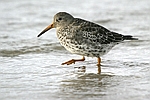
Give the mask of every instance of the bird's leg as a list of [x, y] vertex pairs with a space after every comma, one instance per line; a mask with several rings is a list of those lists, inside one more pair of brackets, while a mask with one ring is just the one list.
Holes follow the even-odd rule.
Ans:
[[64, 65], [66, 64], [69, 65], [73, 63], [75, 64], [75, 62], [80, 61], [84, 61], [85, 59], [84, 55], [82, 59], [73, 59], [63, 63], [61, 64]]
[[98, 69], [98, 74], [102, 73], [101, 72], [101, 63], [100, 65], [101, 61], [101, 59], [102, 58], [98, 57], [98, 65], [97, 63]]

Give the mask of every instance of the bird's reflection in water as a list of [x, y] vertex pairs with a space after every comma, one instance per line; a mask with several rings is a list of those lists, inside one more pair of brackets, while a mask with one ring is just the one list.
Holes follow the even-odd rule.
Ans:
[[86, 66], [80, 66], [78, 67], [74, 67], [75, 72], [84, 72], [85, 74], [86, 70]]
[[86, 66], [81, 66], [79, 67], [74, 67], [76, 72], [77, 73], [74, 73], [72, 77], [72, 75], [68, 76], [72, 78], [65, 79], [61, 81], [60, 90], [61, 91], [57, 94], [60, 96], [66, 96], [63, 98], [67, 97], [65, 98], [73, 98], [83, 100], [81, 99], [90, 98], [92, 99], [94, 97], [100, 98], [108, 94], [105, 94], [106, 88], [106, 87], [111, 85], [111, 82], [107, 81], [108, 80], [112, 80], [110, 79], [114, 76], [112, 75], [101, 73], [102, 74], [92, 73], [88, 73], [84, 72], [86, 71]]
[[[75, 66], [74, 69], [75, 72], [80, 72], [83, 73], [81, 72], [85, 73], [86, 71], [86, 66]], [[97, 74], [101, 74], [101, 65], [97, 65], [98, 70], [96, 71], [98, 71]]]

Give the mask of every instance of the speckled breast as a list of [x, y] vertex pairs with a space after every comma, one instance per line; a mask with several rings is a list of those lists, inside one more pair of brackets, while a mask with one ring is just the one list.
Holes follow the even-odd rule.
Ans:
[[72, 32], [71, 30], [67, 28], [62, 28], [64, 29], [59, 29], [57, 32], [57, 36], [62, 46], [64, 46], [69, 52], [77, 54], [80, 54], [81, 51], [82, 53], [84, 48], [81, 48], [82, 46], [83, 45], [76, 41], [80, 41], [75, 39], [77, 38], [74, 38], [73, 34], [73, 30]]
[[75, 34], [73, 33], [75, 32], [67, 28], [62, 28], [64, 29], [59, 29], [57, 32], [57, 36], [62, 46], [64, 46], [69, 52], [80, 55], [84, 56], [95, 57], [99, 57], [107, 53], [114, 45], [115, 44], [105, 44], [95, 43], [91, 43], [89, 44], [87, 39], [83, 38], [83, 37], [78, 35], [79, 36], [73, 36], [77, 34]]

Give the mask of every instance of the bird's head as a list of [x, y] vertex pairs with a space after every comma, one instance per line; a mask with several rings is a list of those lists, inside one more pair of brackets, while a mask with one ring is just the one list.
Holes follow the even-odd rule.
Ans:
[[64, 12], [60, 12], [56, 14], [53, 19], [53, 23], [47, 26], [38, 36], [39, 37], [46, 32], [52, 28], [56, 28], [57, 29], [62, 28], [69, 25], [69, 24], [73, 22], [74, 17], [68, 13]]

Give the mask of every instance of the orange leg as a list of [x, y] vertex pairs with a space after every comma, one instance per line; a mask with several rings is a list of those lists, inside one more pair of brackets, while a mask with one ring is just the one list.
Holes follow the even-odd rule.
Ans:
[[98, 57], [98, 65], [97, 63], [98, 69], [98, 74], [102, 73], [101, 72], [101, 63], [100, 65], [101, 61], [101, 59], [102, 58]]
[[75, 64], [75, 62], [80, 61], [84, 61], [85, 59], [84, 55], [82, 59], [73, 59], [63, 63], [61, 64], [64, 65], [66, 64], [69, 65], [73, 63]]

